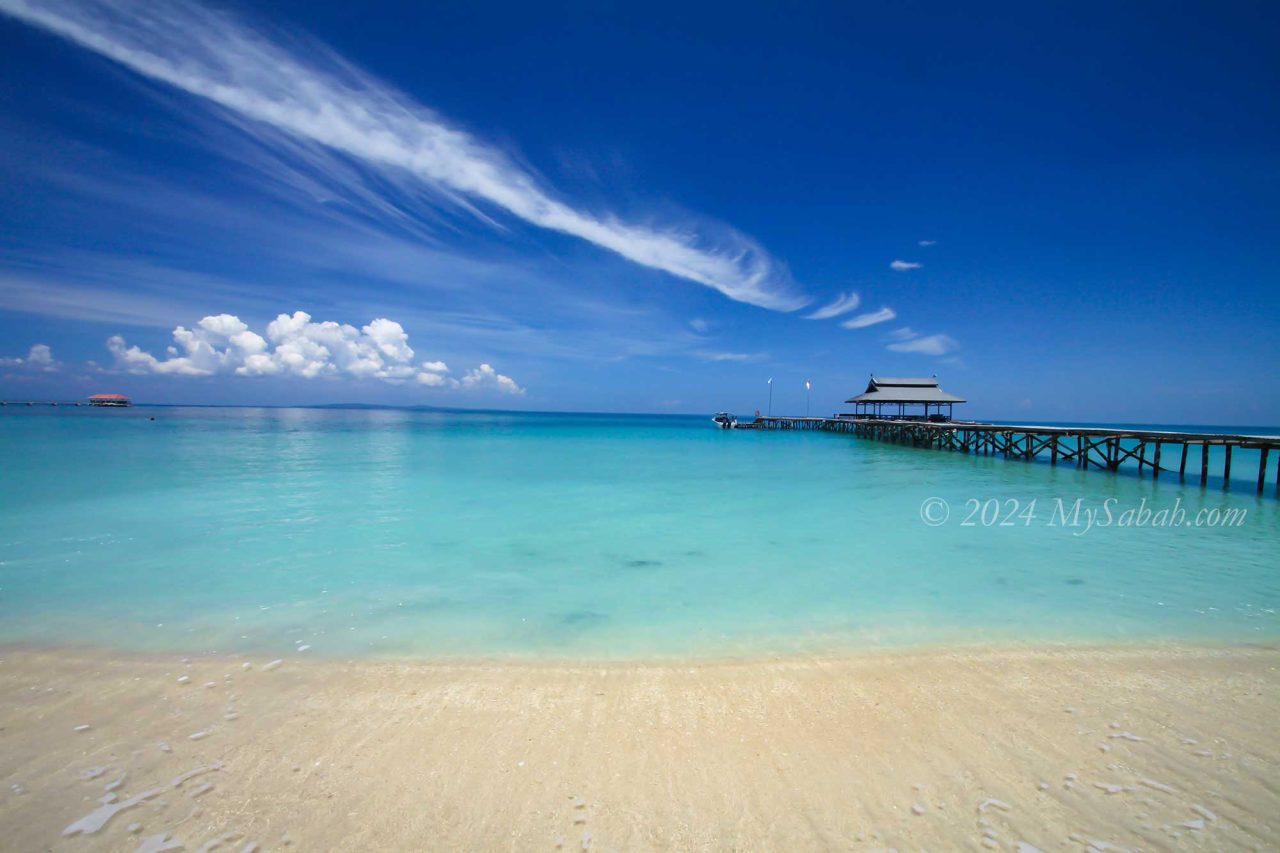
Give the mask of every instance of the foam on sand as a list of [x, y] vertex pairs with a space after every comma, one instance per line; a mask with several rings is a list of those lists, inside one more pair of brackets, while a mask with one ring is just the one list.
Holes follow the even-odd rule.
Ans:
[[97, 809], [68, 826], [62, 831], [62, 835], [67, 836], [79, 834], [93, 834], [100, 830], [114, 817], [121, 812], [137, 807], [147, 800], [163, 793], [163, 789], [156, 788], [141, 793], [120, 802], [104, 804]]

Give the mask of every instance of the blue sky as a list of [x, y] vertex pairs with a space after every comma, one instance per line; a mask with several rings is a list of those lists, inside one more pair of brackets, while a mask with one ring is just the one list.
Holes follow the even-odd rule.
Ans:
[[972, 401], [968, 415], [1065, 420], [1280, 424], [1280, 59], [1280, 7], [1268, 3], [814, 4], [802, 9], [756, 4], [226, 4], [0, 0], [0, 397], [75, 397], [108, 389], [153, 402], [276, 403], [370, 402], [563, 410], [690, 412], [763, 409], [771, 376], [775, 411], [803, 411], [805, 379], [812, 379], [814, 413], [835, 411], [870, 375], [932, 374]]

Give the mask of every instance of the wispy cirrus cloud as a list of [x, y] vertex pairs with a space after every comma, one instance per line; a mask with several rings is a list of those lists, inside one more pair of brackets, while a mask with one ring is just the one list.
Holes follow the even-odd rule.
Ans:
[[842, 327], [848, 329], [857, 329], [864, 328], [895, 319], [897, 315], [895, 311], [887, 306], [883, 306], [878, 310], [857, 315], [841, 323]]
[[855, 292], [838, 295], [836, 299], [815, 311], [805, 316], [805, 319], [816, 320], [830, 319], [849, 312], [857, 308], [861, 302], [859, 294]]
[[936, 334], [925, 336], [915, 336], [913, 332], [912, 338], [889, 344], [886, 348], [892, 351], [906, 353], [914, 353], [938, 356], [944, 355], [954, 350], [959, 345], [953, 338], [944, 334]]
[[923, 247], [928, 247], [936, 245], [937, 240], [926, 239], [918, 241], [918, 246]]
[[922, 264], [915, 262], [911, 262], [898, 259], [894, 259], [889, 265], [892, 270], [901, 272], [918, 269], [922, 267]]
[[489, 389], [511, 394], [524, 394], [524, 390], [510, 377], [499, 373], [486, 362], [457, 379], [450, 377], [448, 365], [442, 361], [418, 361], [400, 322], [378, 317], [361, 328], [332, 321], [315, 322], [305, 311], [279, 315], [265, 327], [265, 336], [254, 331], [237, 316], [226, 314], [206, 316], [191, 328], [179, 326], [173, 330], [173, 342], [162, 359], [127, 342], [120, 334], [108, 338], [107, 347], [115, 359], [115, 368], [129, 373], [196, 377], [226, 375], [245, 377], [280, 376], [309, 379], [324, 378], [375, 379], [395, 384], [414, 383], [429, 387]]
[[0, 303], [6, 310], [74, 320], [135, 326], [172, 327], [176, 318], [200, 312], [209, 306], [198, 307], [212, 297], [239, 301], [251, 289], [215, 277], [154, 265], [146, 261], [119, 263], [117, 258], [89, 254], [94, 263], [82, 279], [59, 267], [15, 274], [0, 269]]
[[481, 207], [510, 215], [536, 226], [581, 238], [634, 262], [714, 289], [731, 299], [773, 310], [791, 311], [807, 303], [784, 266], [755, 242], [731, 229], [710, 224], [663, 227], [623, 222], [611, 213], [585, 210], [570, 204], [507, 154], [450, 123], [401, 92], [367, 74], [320, 45], [288, 41], [227, 14], [187, 2], [146, 3], [135, 0], [0, 0], [0, 11], [58, 35], [141, 74], [218, 105], [225, 117], [276, 150], [283, 139], [340, 152], [399, 181], [408, 174], [439, 201], [493, 221]]
[[693, 354], [704, 361], [713, 362], [734, 362], [743, 363], [759, 361], [765, 358], [764, 353], [748, 353], [713, 351], [698, 351]]

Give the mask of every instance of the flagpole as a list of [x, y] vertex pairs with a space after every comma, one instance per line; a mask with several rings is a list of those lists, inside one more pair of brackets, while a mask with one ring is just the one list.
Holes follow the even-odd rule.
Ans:
[[768, 405], [767, 412], [769, 417], [771, 417], [772, 401], [772, 388], [773, 380], [771, 377], [768, 381], [769, 391]]
[[806, 391], [806, 419], [810, 414], [811, 381], [807, 379], [805, 383]]

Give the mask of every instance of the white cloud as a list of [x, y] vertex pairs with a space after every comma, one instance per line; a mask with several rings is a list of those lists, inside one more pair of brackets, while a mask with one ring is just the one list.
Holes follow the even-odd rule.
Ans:
[[417, 375], [416, 381], [423, 385], [430, 387], [445, 387], [457, 382], [441, 374], [432, 372], [422, 372]]
[[833, 301], [810, 314], [806, 315], [805, 319], [820, 320], [833, 318], [853, 310], [857, 308], [861, 301], [859, 294], [852, 292], [848, 294], [841, 294]]
[[408, 174], [437, 196], [492, 222], [474, 203], [492, 206], [540, 227], [579, 237], [629, 260], [713, 288], [731, 299], [775, 310], [796, 310], [808, 301], [796, 292], [786, 268], [752, 240], [725, 228], [713, 239], [701, 229], [628, 224], [607, 213], [582, 210], [563, 200], [508, 155], [448, 123], [428, 109], [317, 44], [276, 40], [223, 12], [207, 9], [186, 0], [148, 4], [129, 0], [0, 0], [0, 11], [61, 36], [143, 75], [214, 103], [229, 112], [223, 116], [274, 149], [291, 151], [279, 138], [284, 132], [297, 144], [317, 145], [346, 155], [397, 180]]
[[922, 264], [915, 262], [910, 262], [896, 259], [890, 263], [890, 268], [896, 271], [907, 271], [921, 268]]
[[920, 240], [917, 244], [921, 247], [929, 247], [935, 245], [937, 241], [935, 240]]
[[916, 337], [912, 339], [888, 345], [887, 349], [897, 352], [926, 354], [927, 355], [944, 355], [959, 346], [955, 340], [944, 334], [935, 334], [923, 337]]
[[897, 317], [895, 310], [884, 306], [876, 311], [860, 314], [840, 324], [847, 329], [860, 329], [891, 320]]
[[474, 368], [465, 374], [460, 382], [461, 386], [467, 388], [492, 389], [502, 393], [517, 395], [522, 395], [526, 392], [510, 377], [496, 372], [492, 366], [483, 362], [478, 368]]
[[918, 337], [918, 333], [909, 327], [901, 327], [888, 333], [887, 338], [897, 341], [906, 341]]
[[360, 328], [331, 321], [316, 322], [304, 311], [288, 314], [280, 314], [266, 326], [265, 337], [253, 331], [236, 316], [227, 314], [206, 316], [190, 329], [179, 325], [173, 332], [174, 345], [167, 348], [166, 358], [159, 358], [116, 335], [107, 340], [107, 347], [114, 356], [116, 368], [132, 373], [190, 376], [290, 376], [312, 378], [376, 379], [395, 384], [414, 381], [429, 387], [490, 388], [509, 393], [525, 393], [515, 382], [484, 363], [459, 380], [448, 377], [449, 369], [444, 361], [415, 362], [415, 353], [402, 326], [395, 321], [381, 317]]
[[689, 321], [689, 326], [696, 332], [700, 334], [705, 334], [709, 329], [709, 325], [706, 320], [699, 318], [694, 318]]
[[55, 372], [59, 366], [52, 356], [51, 348], [44, 344], [36, 344], [31, 346], [26, 357], [6, 357], [0, 358], [0, 367], [20, 368], [48, 372]]
[[700, 351], [693, 354], [704, 361], [715, 362], [747, 362], [761, 360], [764, 354], [756, 353], [721, 352], [709, 351]]

